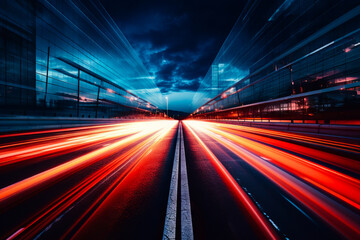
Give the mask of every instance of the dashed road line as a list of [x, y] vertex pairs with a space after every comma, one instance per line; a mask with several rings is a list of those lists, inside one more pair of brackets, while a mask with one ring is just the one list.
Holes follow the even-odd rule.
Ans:
[[192, 240], [194, 239], [193, 234], [193, 230], [191, 213], [190, 198], [188, 182], [187, 171], [186, 163], [185, 150], [183, 132], [182, 128], [182, 124], [180, 122], [181, 141], [181, 145], [180, 158], [181, 170], [180, 174], [181, 178], [181, 229], [181, 239], [188, 240]]
[[[182, 126], [181, 121], [178, 127], [178, 131], [173, 167], [169, 195], [167, 209], [166, 213], [164, 230], [163, 235], [163, 240], [176, 240], [176, 229], [177, 211], [178, 191], [180, 191], [180, 217], [181, 239], [188, 240], [194, 240], [191, 212], [190, 198], [188, 182], [186, 162], [184, 140]], [[178, 185], [179, 179], [179, 161], [180, 163], [180, 186]], [[181, 190], [177, 190], [179, 186]]]
[[178, 127], [177, 139], [174, 158], [172, 173], [168, 201], [164, 227], [163, 236], [162, 240], [174, 240], [176, 235], [176, 224], [177, 204], [178, 186], [179, 164], [179, 159], [180, 137], [180, 123]]

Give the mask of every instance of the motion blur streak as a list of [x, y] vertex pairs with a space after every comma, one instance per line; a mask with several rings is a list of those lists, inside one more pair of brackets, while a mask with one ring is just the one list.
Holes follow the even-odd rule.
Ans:
[[72, 127], [61, 129], [43, 130], [37, 131], [33, 131], [16, 133], [6, 134], [0, 135], [0, 138], [5, 138], [21, 136], [26, 136], [39, 134], [58, 133], [72, 131], [80, 130], [93, 129], [105, 128], [107, 127], [116, 126], [119, 124], [110, 124], [108, 125], [102, 125], [90, 126], [76, 127]]
[[[317, 145], [325, 145], [335, 151], [341, 150], [340, 154], [346, 152], [355, 157], [359, 156], [359, 148], [358, 144], [339, 142], [313, 137], [309, 137], [298, 134], [234, 126], [229, 124], [221, 124], [199, 121], [185, 121], [185, 125], [189, 127], [190, 131], [210, 155], [213, 162], [216, 158], [199, 136], [205, 136], [209, 137], [219, 144], [226, 148], [245, 161], [258, 171], [284, 190], [309, 210], [321, 218], [345, 237], [354, 239], [360, 235], [360, 217], [358, 213], [360, 208], [360, 181], [356, 178], [345, 174], [338, 169], [330, 165], [331, 161], [336, 161], [337, 156], [340, 162], [345, 159], [350, 163], [356, 163], [356, 158], [352, 159], [339, 156], [334, 153], [329, 154], [323, 151], [311, 149], [312, 144]], [[287, 144], [281, 139], [273, 139], [274, 136], [282, 136], [285, 140], [294, 139], [306, 143], [309, 147], [304, 147], [293, 144]], [[330, 156], [333, 160], [329, 161], [325, 160]], [[319, 164], [325, 161], [327, 165]], [[336, 167], [342, 166], [339, 162]], [[325, 157], [320, 157], [323, 152]], [[235, 183], [240, 190], [239, 184]]]
[[[0, 239], [90, 239], [97, 235], [103, 238], [143, 239], [147, 236], [162, 236], [175, 149], [178, 121], [170, 120], [144, 121], [121, 122], [116, 124], [38, 131], [31, 135], [16, 133], [0, 137], [0, 220], [1, 224]], [[360, 234], [360, 169], [359, 164], [360, 148], [358, 139], [270, 130], [204, 121], [183, 121], [183, 134], [189, 181], [195, 237], [210, 236], [202, 233], [215, 225], [219, 230], [212, 231], [219, 236], [225, 231], [231, 231], [231, 227], [219, 221], [238, 221], [234, 225], [243, 227], [227, 235], [268, 239], [291, 238], [295, 236], [326, 239], [333, 234], [335, 239], [356, 239]], [[299, 228], [308, 230], [301, 236]]]
[[121, 124], [116, 125], [104, 129], [91, 131], [92, 132], [82, 132], [80, 137], [73, 134], [65, 135], [60, 141], [56, 141], [59, 137], [54, 138], [55, 143], [50, 143], [48, 137], [45, 143], [34, 144], [32, 141], [29, 147], [23, 147], [22, 152], [17, 149], [8, 149], [1, 152], [0, 159], [7, 163], [19, 159], [31, 157], [36, 157], [54, 152], [55, 151], [62, 153], [63, 149], [70, 146], [74, 146], [76, 147], [89, 144], [90, 142], [116, 138], [127, 136], [127, 137], [113, 143], [108, 146], [98, 149], [60, 165], [8, 186], [0, 190], [0, 204], [9, 199], [34, 188], [42, 186], [63, 176], [77, 171], [96, 161], [107, 157], [119, 151], [119, 149], [124, 148], [135, 142], [145, 138], [164, 128], [167, 128], [173, 125], [175, 121], [154, 121], [150, 122], [144, 122]]
[[[319, 160], [347, 170], [355, 173], [360, 175], [360, 162], [355, 159], [349, 158], [335, 154], [330, 153], [318, 150], [313, 148], [313, 144], [316, 143], [317, 147], [321, 145], [326, 148], [329, 147], [324, 143], [330, 142], [336, 146], [336, 142], [332, 141], [328, 141], [325, 139], [321, 139], [322, 141], [318, 139], [310, 137], [304, 136], [299, 137], [298, 135], [289, 133], [284, 133], [263, 129], [259, 129], [248, 127], [244, 127], [227, 124], [218, 124], [218, 130], [222, 129], [226, 132], [232, 133], [250, 139], [256, 140], [260, 142], [268, 144], [268, 145], [281, 146], [281, 148]], [[353, 144], [349, 144], [338, 142], [339, 146], [344, 145], [344, 150], [354, 152], [358, 154], [360, 150], [357, 145]], [[309, 142], [312, 144], [311, 147], [302, 146], [299, 144], [308, 144]], [[291, 141], [296, 143], [296, 144], [289, 142]], [[282, 140], [275, 139], [277, 138]]]
[[[160, 120], [162, 121], [151, 121], [122, 123], [104, 126], [75, 128], [71, 130], [66, 129], [62, 135], [60, 130], [56, 131], [61, 134], [54, 136], [47, 136], [20, 142], [14, 142], [2, 145], [4, 151], [1, 152], [0, 158], [5, 162], [2, 167], [12, 161], [28, 159], [30, 162], [40, 156], [54, 155], [54, 153], [63, 154], [68, 146], [73, 150], [80, 146], [112, 140], [109, 144], [94, 145], [97, 149], [91, 151], [53, 167], [0, 189], [0, 204], [2, 211], [8, 206], [19, 205], [35, 194], [48, 188], [57, 183], [60, 179], [69, 178], [87, 167], [95, 168], [97, 171], [92, 171], [70, 188], [63, 193], [59, 192], [59, 196], [25, 219], [22, 219], [20, 225], [13, 226], [11, 232], [6, 233], [6, 237], [24, 239], [37, 238], [50, 229], [53, 223], [58, 221], [82, 199], [92, 192], [101, 187], [105, 189], [93, 199], [90, 207], [76, 221], [73, 226], [69, 226], [67, 234], [85, 218], [112, 190], [123, 178], [127, 176], [142, 159], [152, 152], [154, 146], [159, 144], [166, 135], [177, 125], [177, 121]], [[104, 164], [99, 163], [112, 156], [117, 156]]]
[[87, 146], [92, 143], [99, 143], [99, 141], [105, 141], [125, 136], [139, 132], [145, 129], [148, 125], [139, 123], [131, 123], [124, 125], [122, 124], [109, 127], [85, 131], [83, 131], [76, 133], [63, 134], [62, 136], [58, 136], [46, 137], [34, 140], [26, 141], [19, 143], [0, 146], [3, 148], [0, 157], [0, 166], [26, 160], [31, 158], [43, 156], [49, 154], [64, 154], [64, 151], [83, 146]]
[[[240, 205], [242, 205], [250, 216], [249, 220], [254, 221], [255, 226], [261, 231], [261, 235], [267, 239], [278, 239], [276, 232], [270, 224], [249, 197], [236, 182], [234, 179], [222, 164], [193, 130], [194, 129], [190, 128], [189, 129], [193, 135], [204, 149], [209, 158], [214, 166], [218, 173], [223, 179], [238, 200]], [[189, 128], [187, 120], [186, 121], [184, 125]]]
[[[255, 133], [260, 134], [265, 134], [268, 136], [278, 136], [283, 137], [287, 139], [295, 139], [299, 141], [307, 142], [311, 142], [320, 145], [329, 145], [335, 148], [346, 148], [351, 151], [352, 150], [356, 152], [360, 152], [360, 146], [357, 144], [346, 143], [332, 140], [324, 139], [319, 139], [319, 138], [302, 135], [297, 134], [293, 133], [276, 131], [275, 130], [263, 129], [251, 127], [237, 126], [238, 125], [226, 124], [216, 123], [215, 125], [227, 128], [233, 129], [237, 129], [242, 131]], [[210, 124], [209, 122], [206, 123]]]
[[[44, 228], [52, 222], [72, 204], [86, 194], [90, 190], [110, 176], [116, 174], [120, 167], [127, 167], [128, 170], [117, 177], [118, 181], [113, 182], [100, 196], [99, 195], [92, 205], [82, 216], [78, 218], [76, 222], [65, 235], [66, 235], [99, 203], [126, 175], [133, 171], [134, 166], [136, 166], [141, 159], [152, 151], [152, 147], [160, 141], [168, 133], [170, 129], [174, 127], [175, 121], [163, 124], [161, 130], [155, 134], [138, 144], [106, 165], [64, 194], [58, 199], [49, 205], [40, 216], [36, 217], [32, 222], [22, 229], [22, 231], [27, 230], [26, 235], [23, 234], [22, 238], [27, 239], [32, 238]], [[136, 159], [133, 163], [128, 164], [132, 159]], [[141, 137], [146, 137], [148, 133], [145, 134]]]
[[[103, 193], [92, 205], [76, 222], [64, 235], [71, 237], [71, 239], [89, 239], [96, 235], [100, 235], [105, 236], [109, 234], [112, 225], [117, 224], [115, 219], [119, 219], [123, 212], [129, 211], [126, 207], [125, 195], [130, 195], [130, 204], [134, 206], [136, 199], [135, 195], [142, 195], [138, 192], [147, 192], [151, 195], [155, 195], [156, 190], [153, 189], [153, 187], [159, 188], [159, 185], [153, 183], [155, 177], [151, 177], [152, 173], [147, 172], [147, 164], [150, 163], [152, 171], [158, 176], [162, 175], [161, 169], [160, 165], [153, 165], [154, 162], [161, 162], [165, 159], [157, 159], [157, 151], [162, 149], [169, 150], [164, 144], [164, 139], [172, 128], [174, 131], [174, 124], [166, 128], [154, 138], [155, 140], [151, 141], [142, 152], [138, 153], [141, 156], [136, 156], [137, 161], [132, 164], [131, 170], [123, 174], [118, 178], [122, 179], [121, 182], [115, 182], [110, 186], [108, 191]], [[147, 181], [143, 182], [141, 180], [143, 175], [147, 175]], [[110, 219], [108, 218], [115, 220], [111, 222], [104, 222], [104, 219]], [[141, 211], [139, 216], [143, 217], [147, 214]], [[162, 211], [155, 209], [162, 216]], [[142, 199], [140, 204], [146, 206]], [[129, 238], [122, 235], [119, 236], [125, 239]], [[84, 220], [83, 224], [80, 225], [81, 220]], [[164, 198], [164, 203], [166, 203], [166, 198]], [[116, 226], [117, 230], [121, 226]], [[135, 231], [139, 231], [137, 226]], [[133, 235], [131, 238], [137, 239]], [[141, 209], [141, 206], [135, 207]], [[169, 186], [167, 182], [165, 186]], [[161, 228], [163, 223], [161, 220]]]

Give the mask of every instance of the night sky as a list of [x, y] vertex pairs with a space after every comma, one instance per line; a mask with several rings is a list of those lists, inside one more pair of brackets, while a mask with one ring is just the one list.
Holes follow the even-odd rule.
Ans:
[[118, 25], [149, 71], [155, 78], [156, 83], [163, 94], [169, 96], [169, 109], [189, 112], [193, 95], [199, 87], [199, 83], [205, 75], [224, 41], [231, 30], [241, 12], [245, 2], [237, 0], [219, 1], [176, 1], [172, 0], [162, 1], [125, 1], [101, 0], [103, 5]]

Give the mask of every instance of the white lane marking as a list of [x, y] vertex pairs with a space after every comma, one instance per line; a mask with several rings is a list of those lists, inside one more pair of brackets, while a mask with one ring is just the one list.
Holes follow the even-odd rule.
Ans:
[[299, 207], [293, 202], [289, 199], [283, 195], [281, 194], [283, 198], [284, 198], [299, 211], [304, 215], [310, 220], [314, 223], [316, 222], [307, 214]]
[[190, 199], [188, 182], [187, 171], [186, 163], [185, 150], [183, 134], [182, 125], [180, 122], [181, 142], [181, 150], [180, 155], [181, 161], [180, 159], [181, 169], [180, 173], [181, 181], [181, 235], [181, 239], [184, 240], [192, 240], [194, 239], [193, 232], [193, 227], [192, 223], [191, 210]]
[[171, 239], [171, 240], [175, 239], [176, 233], [176, 220], [177, 204], [178, 186], [179, 164], [179, 158], [180, 136], [180, 122], [178, 128], [176, 147], [175, 152], [173, 166], [168, 201], [166, 214], [165, 221], [163, 236], [163, 240]]

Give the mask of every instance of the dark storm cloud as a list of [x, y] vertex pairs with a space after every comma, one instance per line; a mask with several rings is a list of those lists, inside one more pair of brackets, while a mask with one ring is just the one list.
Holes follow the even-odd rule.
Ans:
[[205, 75], [226, 37], [229, 33], [244, 5], [244, 1], [235, 0], [223, 1], [177, 1], [173, 0], [161, 1], [151, 1], [147, 0], [139, 1], [125, 1], [117, 2], [110, 0], [101, 0], [104, 6], [119, 25], [123, 32], [137, 52], [151, 74], [155, 77], [157, 85], [163, 93], [183, 91], [196, 91], [202, 78]]
[[173, 63], [168, 63], [170, 64], [163, 64], [161, 68], [156, 72], [156, 77], [161, 80], [170, 81], [173, 79], [175, 73], [177, 68], [177, 64]]

